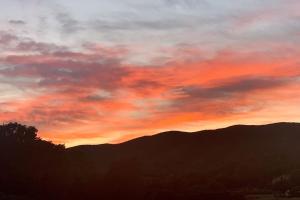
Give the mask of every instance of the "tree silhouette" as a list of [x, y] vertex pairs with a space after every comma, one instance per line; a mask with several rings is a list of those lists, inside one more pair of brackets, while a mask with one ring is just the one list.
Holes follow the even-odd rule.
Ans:
[[22, 125], [17, 123], [7, 123], [9, 124], [4, 124], [1, 126], [0, 127], [0, 137], [13, 140], [20, 142], [26, 142], [33, 141], [37, 139], [37, 134], [38, 130], [35, 127], [31, 126]]

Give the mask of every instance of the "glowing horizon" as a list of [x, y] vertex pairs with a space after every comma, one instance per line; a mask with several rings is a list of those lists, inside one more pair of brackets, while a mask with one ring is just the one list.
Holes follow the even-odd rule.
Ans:
[[300, 13], [300, 0], [251, 0], [237, 1], [222, 0], [218, 1], [206, 0], [158, 0], [143, 2], [136, 0], [112, 0], [76, 2], [68, 0], [55, 0], [50, 2], [45, 0], [4, 0], [2, 4], [4, 9], [0, 16], [0, 121], [5, 122], [15, 121], [38, 127], [41, 138], [71, 146], [82, 144], [115, 143], [142, 136], [170, 130], [194, 131], [223, 127], [235, 124], [261, 124], [285, 121], [300, 121], [300, 110], [298, 105], [300, 101]]

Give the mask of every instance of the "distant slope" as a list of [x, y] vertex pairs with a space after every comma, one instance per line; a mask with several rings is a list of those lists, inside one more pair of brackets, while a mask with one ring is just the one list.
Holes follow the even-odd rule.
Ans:
[[[175, 131], [161, 133], [156, 135], [138, 138], [121, 144], [113, 145], [80, 146], [67, 149], [70, 161], [79, 170], [83, 170], [93, 174], [121, 173], [133, 173], [140, 176], [144, 179], [154, 180], [158, 181], [163, 185], [167, 182], [189, 185], [207, 190], [208, 187], [213, 188], [222, 188], [271, 187], [271, 182], [273, 178], [300, 169], [300, 123], [278, 123], [274, 124], [264, 125], [259, 126], [237, 125], [222, 129], [201, 131], [192, 133], [179, 132]], [[139, 169], [136, 173], [130, 170], [130, 168]]]
[[81, 145], [68, 148], [69, 151], [76, 151], [104, 148], [110, 146], [122, 145], [130, 143], [130, 144], [135, 143], [139, 143], [142, 141], [146, 141], [146, 142], [154, 139], [158, 139], [162, 137], [166, 137], [171, 138], [175, 136], [173, 135], [182, 135], [180, 136], [185, 137], [189, 134], [190, 135], [194, 135], [191, 137], [197, 137], [196, 134], [240, 134], [242, 130], [243, 131], [247, 130], [247, 132], [252, 132], [263, 131], [267, 130], [269, 132], [273, 132], [273, 133], [284, 130], [285, 131], [299, 129], [300, 125], [300, 123], [290, 122], [282, 122], [278, 123], [263, 125], [235, 125], [224, 128], [210, 130], [206, 130], [194, 132], [172, 131], [168, 131], [160, 133], [150, 136], [144, 136], [130, 140], [129, 141], [118, 144], [111, 144], [89, 145]]

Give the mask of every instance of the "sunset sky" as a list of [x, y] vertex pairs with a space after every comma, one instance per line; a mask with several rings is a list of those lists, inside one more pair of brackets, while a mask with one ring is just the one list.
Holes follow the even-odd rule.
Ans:
[[0, 119], [2, 123], [14, 121], [37, 127], [42, 138], [71, 146], [83, 144], [117, 143], [141, 136], [168, 130], [179, 130], [192, 131], [222, 127], [234, 124], [262, 124], [283, 121], [300, 122], [300, 0], [294, 0], [84, 0], [0, 0]]

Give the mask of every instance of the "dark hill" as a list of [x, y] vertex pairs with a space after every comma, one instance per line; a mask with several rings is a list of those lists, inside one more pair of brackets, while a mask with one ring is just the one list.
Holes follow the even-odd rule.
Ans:
[[31, 199], [141, 199], [166, 199], [200, 199], [207, 200], [211, 199], [226, 200], [244, 199], [239, 194], [258, 192], [284, 191], [292, 187], [300, 186], [300, 123], [278, 123], [269, 125], [253, 126], [237, 125], [222, 129], [201, 131], [191, 133], [172, 131], [139, 138], [120, 144], [86, 145], [66, 149], [44, 141], [36, 137], [36, 130], [30, 127], [14, 124], [5, 125], [4, 133], [0, 125], [0, 156], [1, 160], [0, 195], [14, 195], [27, 196]]
[[117, 187], [127, 186], [131, 184], [131, 177], [137, 177], [147, 188], [151, 185], [156, 188], [164, 189], [172, 191], [174, 186], [177, 192], [185, 193], [188, 189], [189, 192], [226, 191], [234, 191], [262, 189], [271, 189], [271, 183], [274, 178], [300, 170], [300, 161], [299, 157], [300, 153], [300, 124], [296, 123], [278, 123], [269, 125], [255, 126], [237, 125], [222, 129], [201, 131], [192, 133], [179, 132], [175, 131], [161, 133], [153, 136], [142, 137], [123, 143], [115, 145], [80, 146], [67, 149], [71, 164], [76, 167], [75, 173], [82, 170], [90, 174], [91, 177], [96, 176], [107, 176], [109, 173], [108, 179], [112, 178], [114, 183], [120, 183]]

